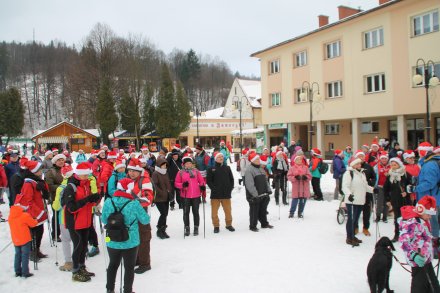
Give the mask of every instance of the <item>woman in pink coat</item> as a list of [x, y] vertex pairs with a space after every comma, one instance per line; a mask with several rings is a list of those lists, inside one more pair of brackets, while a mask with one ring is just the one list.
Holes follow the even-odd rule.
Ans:
[[190, 210], [192, 207], [192, 211], [194, 220], [194, 236], [198, 236], [198, 229], [200, 221], [199, 210], [199, 206], [201, 202], [201, 193], [206, 190], [205, 182], [199, 170], [193, 167], [193, 159], [189, 156], [185, 156], [182, 160], [182, 164], [183, 168], [177, 173], [174, 184], [176, 188], [181, 190], [180, 196], [184, 202], [184, 214], [185, 236], [189, 236], [190, 232], [189, 221], [189, 216]]
[[310, 182], [312, 177], [309, 169], [305, 163], [303, 155], [296, 155], [293, 159], [294, 164], [292, 166], [289, 170], [287, 176], [292, 185], [292, 199], [290, 211], [289, 218], [293, 218], [295, 211], [299, 202], [298, 218], [303, 218], [303, 213], [306, 201], [310, 196]]

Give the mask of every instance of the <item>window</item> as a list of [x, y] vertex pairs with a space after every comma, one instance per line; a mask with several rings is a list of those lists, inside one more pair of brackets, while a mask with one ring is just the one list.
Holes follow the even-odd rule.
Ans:
[[294, 55], [295, 61], [295, 67], [299, 67], [307, 65], [307, 53], [306, 51], [302, 51], [302, 52], [297, 53]]
[[270, 74], [275, 74], [280, 72], [280, 67], [279, 60], [275, 60], [270, 62]]
[[308, 102], [307, 95], [305, 95], [302, 99], [301, 96], [301, 88], [297, 88], [299, 89], [294, 89], [295, 104], [296, 103], [303, 103]]
[[330, 123], [325, 125], [325, 134], [328, 135], [335, 135], [339, 134], [339, 130], [340, 126], [339, 123]]
[[[429, 77], [432, 77], [432, 75], [434, 69], [434, 74], [436, 77], [440, 77], [440, 63], [435, 63], [433, 66], [431, 62], [428, 67], [428, 73]], [[424, 81], [425, 79], [423, 66], [419, 66], [418, 68], [414, 67], [414, 74], [418, 74], [422, 75], [423, 79], [423, 81], [419, 84], [416, 85], [422, 86], [424, 85]]]
[[81, 145], [85, 144], [85, 139], [81, 138], [77, 139], [71, 139], [70, 142], [73, 146], [74, 145], [81, 144]]
[[362, 122], [361, 129], [361, 133], [378, 133], [379, 131], [379, 122], [377, 121], [370, 121], [366, 122]]
[[281, 94], [279, 93], [272, 93], [271, 95], [270, 93], [271, 101], [271, 106], [280, 106], [281, 104]]
[[329, 59], [334, 58], [340, 56], [340, 41], [336, 41], [336, 42], [329, 43], [325, 45], [326, 47], [326, 59]]
[[326, 84], [327, 94], [327, 98], [333, 98], [342, 97], [342, 81], [338, 81], [334, 82], [331, 82]]
[[379, 74], [377, 74], [368, 76], [365, 78], [366, 86], [366, 92], [368, 93], [372, 93], [385, 91], [386, 87], [385, 86], [385, 74], [383, 73]]
[[383, 28], [379, 28], [364, 33], [364, 49], [368, 49], [380, 46], [384, 44], [384, 41]]
[[413, 36], [417, 36], [436, 31], [439, 31], [439, 15], [438, 10], [437, 10], [419, 15], [412, 18], [412, 32]]

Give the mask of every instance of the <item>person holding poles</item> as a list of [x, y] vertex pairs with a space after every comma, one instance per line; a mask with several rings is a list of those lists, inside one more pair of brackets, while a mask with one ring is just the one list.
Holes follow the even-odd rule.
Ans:
[[298, 218], [303, 218], [303, 214], [305, 205], [308, 198], [310, 198], [310, 183], [312, 176], [308, 167], [304, 163], [304, 159], [303, 155], [294, 155], [293, 158], [294, 163], [289, 170], [287, 176], [292, 185], [292, 199], [291, 206], [289, 214], [289, 218], [293, 218], [298, 204], [299, 202]]
[[183, 206], [184, 212], [184, 236], [190, 236], [190, 224], [189, 217], [190, 209], [192, 209], [193, 216], [194, 222], [194, 236], [197, 236], [199, 233], [200, 215], [199, 217], [199, 206], [201, 202], [201, 193], [206, 190], [205, 182], [199, 170], [193, 167], [193, 161], [191, 157], [187, 156], [182, 158], [183, 169], [178, 172], [175, 179], [175, 187], [181, 190], [181, 198], [184, 202]]

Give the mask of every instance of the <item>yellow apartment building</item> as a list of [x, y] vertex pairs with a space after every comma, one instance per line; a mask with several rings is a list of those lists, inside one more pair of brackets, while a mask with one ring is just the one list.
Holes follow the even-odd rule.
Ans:
[[[426, 65], [429, 77], [440, 76], [440, 43], [439, 20], [440, 0], [379, 0], [377, 7], [363, 11], [339, 5], [339, 21], [328, 23], [328, 16], [318, 15], [319, 25], [317, 29], [251, 54], [261, 62], [262, 114], [266, 144], [273, 145], [281, 141], [300, 140], [304, 149], [309, 149], [310, 118], [312, 118], [312, 146], [327, 152], [350, 145], [356, 150], [363, 144], [370, 144], [375, 136], [399, 142], [402, 148], [415, 148], [419, 142], [426, 139], [427, 98], [424, 83], [415, 84], [412, 77], [417, 73], [424, 73], [423, 61], [416, 61], [420, 58], [433, 61]], [[440, 144], [440, 86], [429, 86], [430, 140], [434, 144]], [[313, 85], [308, 92], [307, 82]], [[430, 81], [435, 85], [435, 77]]]

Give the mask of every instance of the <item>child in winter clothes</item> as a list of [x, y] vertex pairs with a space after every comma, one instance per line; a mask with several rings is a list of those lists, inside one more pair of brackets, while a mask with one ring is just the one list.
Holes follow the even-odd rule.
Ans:
[[428, 195], [421, 198], [416, 206], [402, 206], [401, 211], [402, 217], [399, 221], [399, 226], [400, 232], [399, 241], [407, 259], [407, 263], [411, 266], [412, 270], [411, 293], [417, 293], [433, 292], [437, 293], [440, 292], [440, 286], [432, 265], [433, 255], [431, 227], [429, 221], [432, 215], [436, 215], [436, 201], [434, 197]]
[[299, 203], [298, 217], [303, 219], [303, 213], [307, 198], [310, 198], [310, 183], [312, 176], [308, 167], [304, 164], [303, 155], [297, 155], [293, 157], [294, 164], [289, 170], [287, 176], [292, 185], [292, 199], [290, 211], [289, 218], [293, 218], [298, 204]]
[[198, 236], [198, 229], [200, 221], [199, 210], [199, 206], [201, 202], [201, 192], [206, 190], [205, 182], [199, 171], [193, 167], [193, 161], [191, 157], [187, 156], [182, 158], [183, 169], [178, 172], [175, 179], [175, 187], [181, 190], [181, 197], [184, 202], [184, 214], [185, 236], [189, 236], [190, 232], [189, 221], [189, 217], [190, 209], [192, 208], [193, 215], [194, 219], [194, 236]]
[[163, 158], [158, 158], [156, 162], [155, 171], [153, 172], [152, 179], [155, 189], [155, 195], [154, 202], [160, 214], [157, 225], [157, 236], [161, 239], [165, 239], [170, 237], [166, 232], [167, 224], [167, 219], [169, 208], [169, 199], [172, 198], [172, 191], [170, 182], [169, 177], [167, 173], [168, 162]]
[[19, 205], [15, 205], [11, 207], [8, 222], [9, 223], [12, 241], [15, 247], [15, 259], [14, 266], [16, 277], [25, 277], [25, 278], [33, 276], [33, 274], [29, 272], [29, 256], [31, 248], [31, 236], [29, 228], [33, 228], [38, 224], [37, 220], [33, 219], [31, 215], [25, 212], [25, 208]]
[[[406, 164], [405, 163], [405, 167], [407, 174], [411, 176], [410, 179], [411, 184], [415, 184], [419, 175], [421, 169], [419, 165], [415, 163], [415, 155], [413, 151], [411, 150], [407, 150], [403, 155], [404, 160]], [[415, 194], [414, 192], [410, 194], [410, 198], [413, 203], [416, 201], [416, 192]]]

